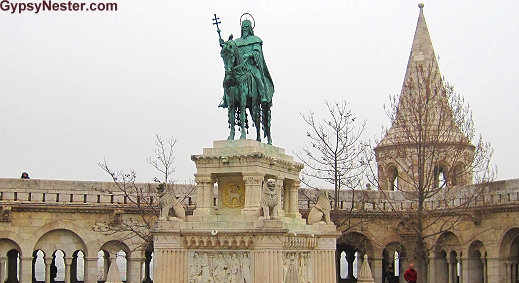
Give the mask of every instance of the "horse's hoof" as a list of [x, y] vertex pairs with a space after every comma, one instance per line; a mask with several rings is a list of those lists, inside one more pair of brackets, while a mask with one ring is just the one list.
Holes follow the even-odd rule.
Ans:
[[234, 135], [230, 135], [227, 139], [228, 140], [234, 140]]

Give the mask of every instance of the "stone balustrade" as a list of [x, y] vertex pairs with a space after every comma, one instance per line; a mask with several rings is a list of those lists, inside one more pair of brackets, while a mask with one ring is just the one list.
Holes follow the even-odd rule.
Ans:
[[[466, 205], [471, 207], [498, 206], [514, 205], [519, 203], [519, 179], [513, 180], [499, 181], [488, 183], [483, 187], [480, 185], [472, 185], [461, 187], [456, 187], [450, 190], [450, 195], [438, 194], [433, 197], [427, 199], [424, 204], [426, 210], [447, 209]], [[412, 200], [414, 195], [400, 191], [356, 190], [345, 190], [340, 192], [340, 200], [338, 206], [340, 210], [365, 211], [405, 211], [417, 209], [417, 202]], [[306, 190], [300, 193], [299, 202], [299, 208], [304, 210], [311, 208], [317, 196], [316, 192]]]
[[[131, 205], [131, 201], [119, 190], [113, 182], [83, 181], [46, 180], [32, 179], [16, 179], [0, 178], [0, 204], [28, 203], [35, 204], [93, 205], [97, 206], [124, 205]], [[425, 202], [425, 208], [429, 210], [455, 207], [465, 203], [470, 199], [470, 206], [503, 206], [519, 203], [519, 179], [498, 181], [487, 184], [484, 188], [473, 185], [456, 188], [456, 196], [448, 197], [438, 195]], [[345, 190], [340, 192], [339, 208], [343, 210], [362, 211], [406, 211], [416, 209], [417, 203], [400, 191], [356, 190]], [[304, 210], [313, 206], [312, 197], [315, 192], [306, 190], [299, 198], [299, 208]], [[191, 196], [186, 198], [185, 203], [191, 206], [196, 204], [196, 191]], [[213, 205], [217, 208], [217, 196], [213, 200]], [[478, 197], [471, 197], [477, 191], [481, 192]], [[149, 186], [145, 182], [139, 186]]]
[[[0, 205], [11, 204], [46, 204], [77, 205], [110, 206], [114, 205], [121, 206], [127, 205], [131, 206], [132, 200], [120, 190], [119, 190], [114, 182], [80, 181], [47, 180], [29, 179], [14, 179], [0, 178]], [[144, 188], [150, 184], [145, 183], [140, 183], [136, 185]], [[146, 201], [153, 203], [152, 195]], [[186, 204], [191, 204], [189, 196], [186, 200]], [[138, 200], [133, 197], [133, 201]]]

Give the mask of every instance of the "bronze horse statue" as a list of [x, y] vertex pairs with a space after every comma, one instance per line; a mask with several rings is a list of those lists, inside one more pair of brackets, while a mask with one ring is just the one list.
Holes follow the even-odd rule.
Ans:
[[228, 41], [222, 42], [221, 56], [224, 62], [225, 74], [223, 83], [224, 93], [223, 101], [219, 107], [228, 108], [228, 121], [230, 132], [227, 140], [233, 140], [235, 136], [235, 125], [239, 126], [241, 132], [240, 139], [246, 139], [246, 135], [249, 127], [246, 110], [247, 108], [252, 118], [253, 123], [256, 129], [256, 140], [261, 142], [261, 128], [262, 128], [268, 144], [272, 144], [270, 131], [271, 111], [271, 102], [262, 102], [261, 96], [257, 89], [255, 80], [248, 62], [241, 56], [235, 41], [233, 41], [231, 36]]

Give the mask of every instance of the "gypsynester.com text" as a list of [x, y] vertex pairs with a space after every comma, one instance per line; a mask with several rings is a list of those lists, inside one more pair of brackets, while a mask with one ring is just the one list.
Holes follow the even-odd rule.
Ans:
[[40, 2], [12, 2], [8, 0], [2, 0], [0, 3], [0, 11], [10, 12], [11, 14], [29, 12], [37, 14], [43, 11], [117, 11], [117, 3], [81, 3], [69, 1], [67, 2], [54, 2], [50, 0], [43, 0]]

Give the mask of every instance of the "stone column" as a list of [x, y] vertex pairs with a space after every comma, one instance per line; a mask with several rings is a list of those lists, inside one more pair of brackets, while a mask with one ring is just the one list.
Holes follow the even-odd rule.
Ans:
[[[372, 261], [371, 269], [373, 278], [375, 281], [376, 282], [383, 282], [383, 277], [382, 279], [383, 273], [383, 269], [382, 271], [383, 263], [383, 258], [373, 258]], [[391, 266], [393, 265], [392, 263]]]
[[51, 267], [53, 258], [51, 257], [45, 257], [44, 259], [46, 268], [45, 271], [45, 283], [50, 283], [51, 281]]
[[71, 270], [72, 258], [70, 257], [65, 257], [64, 260], [65, 265], [65, 269], [64, 282], [66, 283], [70, 283], [71, 281]]
[[290, 185], [285, 185], [287, 186], [283, 186], [283, 196], [284, 194], [283, 209], [286, 216], [286, 212], [288, 212], [289, 211], [290, 203], [289, 189]]
[[262, 188], [262, 184], [264, 180], [264, 174], [243, 174], [243, 179], [245, 182], [245, 202], [244, 207], [241, 212], [242, 215], [256, 215], [260, 206], [261, 194]]
[[[464, 271], [463, 273], [464, 267], [464, 260], [460, 255], [459, 262], [460, 268], [459, 279], [459, 283], [464, 283], [464, 277], [463, 275]], [[466, 263], [467, 266], [470, 264]], [[457, 266], [456, 267], [457, 269]]]
[[[278, 192], [279, 192], [278, 197], [278, 216], [281, 217], [285, 216], [284, 204], [282, 201], [281, 194], [282, 196], [281, 192], [284, 192], [284, 178], [279, 177], [277, 178], [276, 179], [276, 184]], [[288, 195], [285, 195], [285, 200], [284, 200], [286, 203], [286, 196]]]
[[4, 282], [5, 278], [4, 270], [6, 261], [6, 258], [4, 257], [0, 257], [0, 282]]
[[512, 283], [511, 270], [512, 265], [510, 261], [506, 261], [505, 263], [506, 267], [506, 283]]
[[449, 260], [448, 262], [447, 260], [448, 268], [448, 283], [454, 283], [453, 277], [454, 279], [453, 269], [453, 265], [456, 263], [454, 262]]
[[299, 213], [298, 204], [298, 190], [300, 186], [300, 181], [298, 180], [293, 180], [289, 185], [288, 191], [289, 197], [289, 206], [288, 211], [284, 211], [287, 217], [297, 218], [301, 218], [301, 214]]
[[347, 279], [352, 279], [354, 278], [353, 271], [354, 253], [347, 252], [347, 257], [346, 259], [348, 263], [348, 274]]
[[32, 280], [32, 269], [33, 257], [21, 257], [20, 260], [20, 264], [19, 268], [20, 268], [19, 278], [19, 282], [31, 282]]
[[126, 282], [129, 283], [139, 283], [142, 278], [142, 267], [141, 263], [145, 260], [144, 259], [139, 257], [135, 257], [131, 256], [133, 257], [127, 258], [127, 267]]
[[110, 255], [106, 253], [104, 253], [103, 256], [103, 275], [102, 280], [105, 281], [106, 281], [109, 270], [110, 264]]
[[195, 174], [195, 181], [197, 184], [197, 203], [196, 208], [193, 213], [195, 215], [211, 215], [215, 214], [213, 202], [214, 196], [214, 187], [215, 179], [209, 175], [201, 174]]
[[[498, 258], [487, 257], [486, 260], [486, 274], [487, 282], [507, 282], [505, 281], [500, 281], [501, 279], [505, 277], [506, 271], [504, 275], [501, 273], [503, 265], [504, 265], [504, 260], [502, 260]], [[491, 281], [488, 281], [488, 278], [491, 278]]]
[[[257, 237], [256, 248], [253, 252], [254, 262], [253, 260], [254, 270], [254, 275], [253, 282], [270, 283], [278, 283], [283, 282], [283, 274], [282, 243], [282, 237], [278, 235], [260, 235]], [[297, 266], [297, 259], [296, 264]]]
[[[318, 238], [318, 245], [316, 249], [311, 252], [311, 261], [313, 264], [312, 268], [313, 280], [310, 282], [337, 282], [336, 273], [336, 264], [335, 257], [336, 243], [335, 238], [331, 239], [326, 237]], [[349, 263], [349, 267], [351, 266]], [[360, 267], [358, 270], [360, 271]]]
[[512, 262], [511, 264], [512, 282], [516, 283], [517, 277], [517, 262]]
[[486, 258], [481, 258], [481, 259], [483, 266], [483, 283], [488, 283], [487, 270], [487, 263]]
[[97, 262], [98, 258], [96, 257], [84, 257], [84, 274], [85, 278], [84, 282], [97, 282]]
[[180, 234], [180, 229], [182, 222], [161, 221], [157, 223], [160, 232], [154, 232], [154, 251], [153, 255], [154, 269], [154, 276], [153, 281], [159, 283], [183, 283], [188, 282], [188, 250], [182, 247], [182, 238]]

